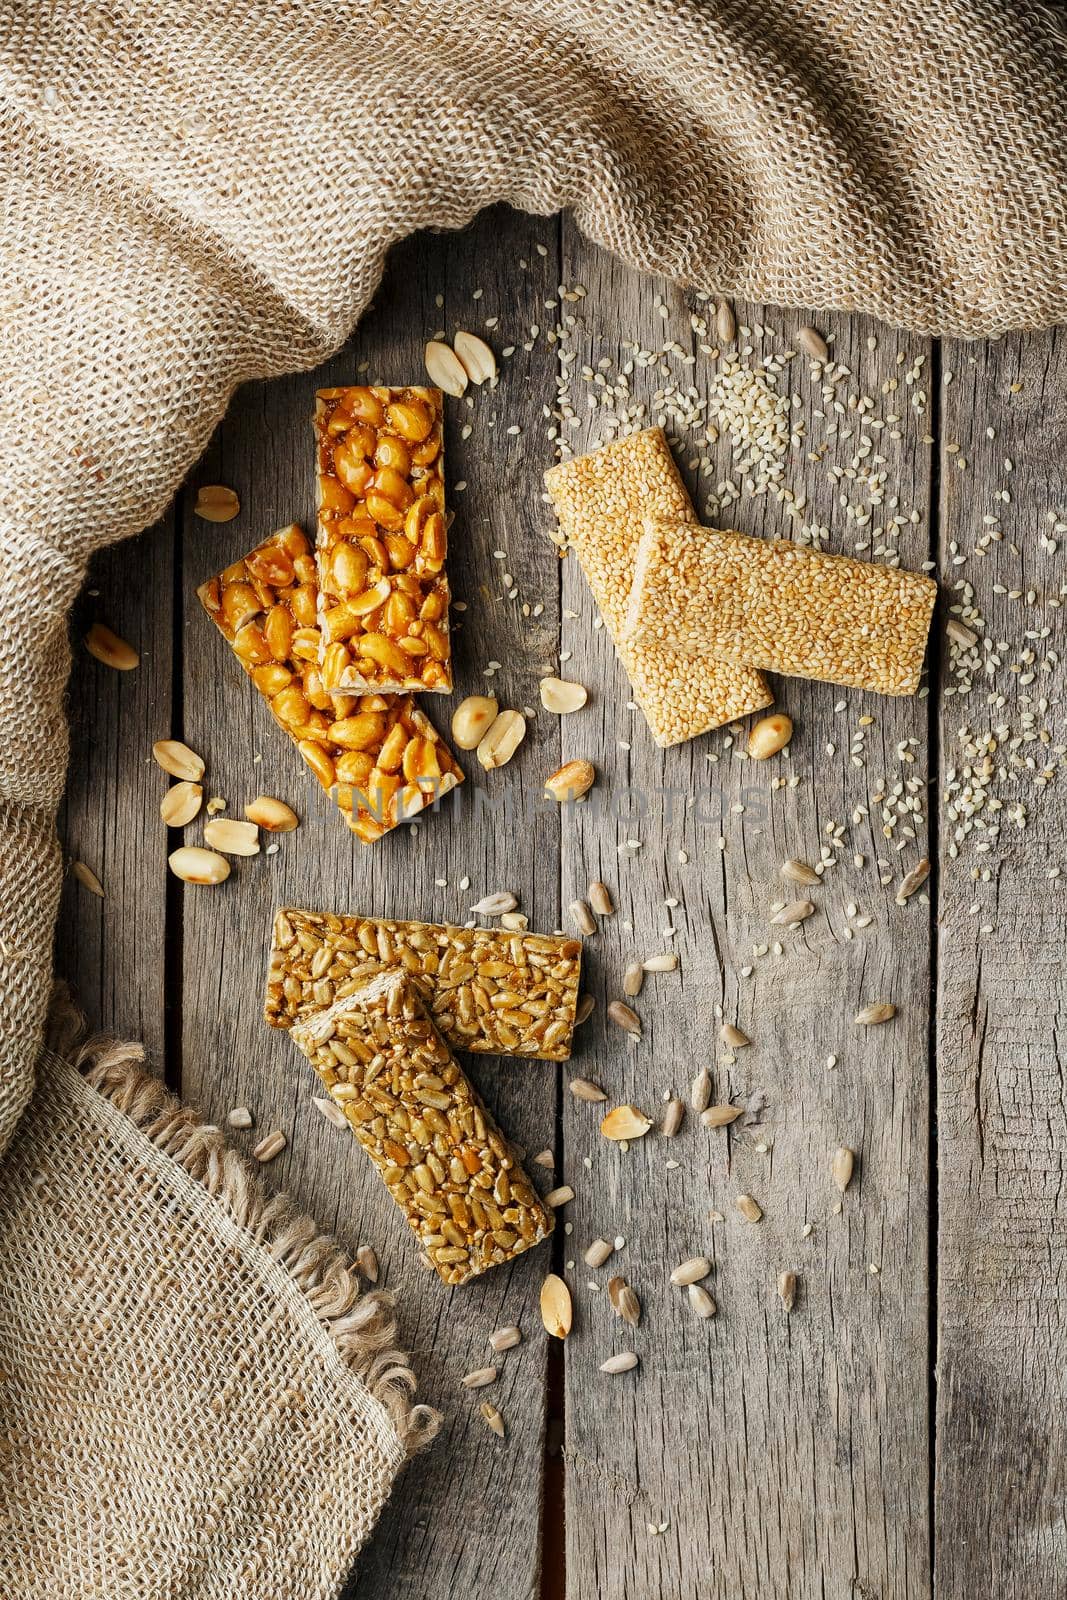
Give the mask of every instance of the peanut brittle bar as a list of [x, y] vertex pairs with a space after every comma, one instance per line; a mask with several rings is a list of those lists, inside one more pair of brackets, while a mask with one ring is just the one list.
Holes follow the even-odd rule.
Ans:
[[412, 981], [401, 971], [381, 974], [325, 1011], [308, 1017], [293, 1029], [293, 1038], [323, 1080], [442, 1280], [456, 1286], [522, 1253], [551, 1235], [554, 1222], [517, 1158], [430, 1019]]
[[316, 618], [317, 584], [315, 560], [304, 531], [294, 525], [279, 531], [197, 590], [198, 596], [280, 724], [363, 843], [368, 843], [425, 809], [464, 778], [448, 747], [409, 696], [331, 696], [323, 686], [319, 661], [319, 631]]
[[318, 391], [314, 423], [318, 456], [319, 490], [318, 537], [320, 656], [325, 687], [332, 692], [448, 692], [452, 689], [443, 457], [442, 395], [439, 389], [413, 386], [401, 388], [353, 386]]
[[265, 1007], [266, 1021], [273, 1027], [290, 1028], [310, 1013], [323, 1010], [359, 989], [382, 970], [402, 970], [415, 980], [435, 1024], [453, 1049], [552, 1060], [567, 1060], [571, 1050], [581, 962], [581, 940], [560, 936], [282, 909], [274, 922]]
[[723, 662], [707, 652], [681, 652], [658, 640], [629, 641], [622, 632], [644, 518], [653, 516], [696, 521], [695, 513], [661, 428], [651, 428], [612, 442], [586, 456], [559, 463], [545, 473], [545, 482], [562, 528], [579, 561], [656, 743], [664, 747], [686, 740], [769, 705], [773, 697], [760, 673], [747, 666]]
[[705, 528], [678, 520], [649, 522], [641, 539], [625, 634], [634, 643], [666, 638], [679, 650], [714, 653], [727, 660], [752, 662], [769, 671], [901, 696], [914, 694], [918, 687], [937, 590], [936, 582], [926, 575], [802, 547], [787, 540], [767, 540]]

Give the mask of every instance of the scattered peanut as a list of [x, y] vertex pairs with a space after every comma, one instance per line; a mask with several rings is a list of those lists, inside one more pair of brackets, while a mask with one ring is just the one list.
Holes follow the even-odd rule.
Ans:
[[479, 337], [463, 330], [456, 332], [453, 342], [455, 352], [469, 380], [479, 386], [494, 379], [497, 374], [497, 364], [495, 354], [487, 343]]
[[94, 623], [90, 628], [84, 640], [87, 651], [96, 659], [106, 666], [119, 671], [129, 671], [138, 667], [140, 658], [136, 650], [104, 624]]
[[544, 1327], [551, 1336], [564, 1340], [571, 1331], [573, 1311], [570, 1292], [564, 1280], [555, 1274], [549, 1274], [543, 1282], [540, 1293], [540, 1309]]
[[203, 777], [205, 766], [203, 759], [181, 741], [168, 739], [156, 741], [152, 747], [153, 758], [161, 768], [175, 778], [186, 781], [197, 782]]
[[592, 763], [583, 759], [576, 759], [562, 765], [545, 780], [545, 789], [548, 796], [560, 803], [576, 800], [589, 791], [595, 781], [596, 773]]
[[222, 818], [213, 818], [204, 825], [204, 838], [207, 846], [230, 855], [251, 856], [259, 853], [260, 849], [257, 825], [251, 822]]
[[431, 340], [425, 346], [424, 357], [426, 369], [432, 384], [454, 398], [461, 398], [468, 386], [468, 375], [462, 363], [453, 349], [441, 341]]
[[240, 510], [240, 504], [237, 494], [230, 488], [220, 485], [205, 485], [198, 488], [193, 512], [202, 519], [215, 523], [225, 523], [236, 517]]
[[494, 719], [477, 746], [477, 758], [486, 771], [504, 766], [511, 758], [526, 735], [526, 722], [521, 713], [513, 710], [506, 710], [499, 713]]
[[629, 1104], [617, 1106], [605, 1116], [600, 1125], [601, 1135], [614, 1141], [627, 1141], [643, 1137], [652, 1126], [650, 1119], [638, 1108]]
[[299, 824], [299, 818], [293, 809], [287, 804], [279, 799], [269, 796], [261, 795], [244, 807], [244, 814], [248, 821], [267, 832], [274, 833], [281, 833], [295, 830]]
[[458, 705], [452, 717], [451, 728], [454, 743], [460, 748], [466, 750], [476, 749], [498, 715], [498, 702], [493, 696], [469, 696]]
[[184, 882], [201, 885], [215, 885], [224, 881], [230, 874], [230, 865], [224, 856], [212, 850], [194, 846], [183, 846], [172, 852], [168, 858], [168, 863], [172, 872]]
[[203, 790], [200, 785], [188, 780], [183, 780], [176, 783], [167, 790], [160, 803], [160, 815], [166, 826], [178, 828], [186, 826], [198, 813], [201, 807]]
[[790, 717], [779, 713], [762, 718], [751, 728], [748, 740], [748, 753], [751, 758], [757, 760], [765, 760], [781, 751], [790, 741], [793, 731], [793, 725]]
[[556, 714], [563, 715], [575, 712], [586, 704], [588, 692], [584, 686], [578, 683], [549, 676], [540, 680], [540, 700], [545, 709]]

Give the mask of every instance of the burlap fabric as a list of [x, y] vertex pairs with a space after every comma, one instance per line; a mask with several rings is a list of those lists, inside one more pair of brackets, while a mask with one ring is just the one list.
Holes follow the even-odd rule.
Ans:
[[[1067, 76], [1062, 12], [1029, 0], [752, 0], [426, 0], [416, 5], [250, 0], [8, 0], [0, 9], [0, 815], [0, 1150], [30, 1099], [46, 997], [60, 864], [52, 827], [65, 767], [66, 616], [92, 550], [154, 521], [204, 444], [237, 382], [314, 364], [342, 341], [373, 291], [388, 244], [419, 226], [458, 227], [488, 202], [504, 200], [540, 213], [570, 206], [584, 231], [631, 262], [710, 289], [793, 306], [857, 308], [921, 331], [978, 335], [1057, 322], [1067, 307]], [[49, 1070], [5, 1177], [11, 1261], [4, 1293], [15, 1317], [47, 1316], [32, 1300], [52, 1289], [30, 1265], [51, 1247], [36, 1234], [42, 1208], [19, 1209], [13, 1185], [34, 1168], [34, 1144], [53, 1152], [53, 1201], [113, 1231], [110, 1251], [80, 1235], [87, 1269], [67, 1282], [67, 1315], [120, 1323], [124, 1249], [138, 1253], [192, 1365], [206, 1359], [183, 1287], [168, 1300], [165, 1235], [150, 1228], [140, 1163], [107, 1112], [84, 1104], [56, 1143], [56, 1083]], [[151, 1451], [157, 1421], [184, 1450], [178, 1393], [147, 1389], [131, 1367], [125, 1431], [91, 1430], [68, 1385], [41, 1391], [40, 1402], [99, 1453], [102, 1482]], [[129, 1503], [128, 1575], [107, 1594], [214, 1594], [194, 1525], [184, 1525], [164, 1573], [133, 1536], [158, 1511]], [[286, 1517], [272, 1518], [272, 1588], [247, 1579], [244, 1592], [283, 1595], [307, 1575], [306, 1528], [315, 1511], [292, 1468]], [[25, 1481], [43, 1509], [65, 1456], [50, 1427], [38, 1421], [38, 1471]], [[61, 1597], [99, 1592], [74, 1562], [72, 1525], [64, 1543], [70, 1563], [37, 1592]], [[184, 1215], [191, 1251], [215, 1212], [205, 1205]], [[244, 1303], [243, 1330], [254, 1340], [263, 1298]], [[108, 1161], [79, 1170], [73, 1152], [104, 1147]], [[187, 1468], [206, 1477], [229, 1469], [219, 1453]], [[245, 1380], [271, 1385], [273, 1352]], [[132, 1204], [103, 1207], [109, 1183]], [[247, 1499], [245, 1536], [261, 1508]], [[356, 1495], [367, 1520], [376, 1494]], [[328, 1593], [326, 1576], [301, 1593]]]

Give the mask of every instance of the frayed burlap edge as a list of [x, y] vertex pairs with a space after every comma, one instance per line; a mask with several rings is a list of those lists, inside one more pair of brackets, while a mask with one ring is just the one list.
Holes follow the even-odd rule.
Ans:
[[145, 1052], [141, 1044], [86, 1034], [85, 1021], [65, 986], [57, 983], [53, 992], [44, 1047], [74, 1067], [100, 1096], [224, 1209], [231, 1221], [249, 1235], [300, 1291], [346, 1368], [360, 1380], [385, 1411], [407, 1459], [429, 1444], [440, 1429], [441, 1414], [411, 1398], [418, 1381], [407, 1354], [398, 1348], [393, 1294], [383, 1289], [361, 1290], [359, 1273], [350, 1266], [341, 1245], [283, 1193], [269, 1194], [260, 1176], [245, 1157], [228, 1145], [221, 1128], [204, 1121], [198, 1112], [182, 1102], [144, 1068]]

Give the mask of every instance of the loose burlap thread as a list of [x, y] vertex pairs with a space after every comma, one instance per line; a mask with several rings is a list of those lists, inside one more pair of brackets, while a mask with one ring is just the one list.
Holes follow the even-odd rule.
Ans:
[[[1067, 80], [1063, 12], [1032, 0], [790, 0], [776, 7], [733, 0], [474, 0], [353, 8], [333, 0], [160, 0], [125, 4], [16, 0], [0, 9], [0, 952], [0, 1151], [16, 1136], [3, 1171], [5, 1364], [33, 1347], [16, 1378], [18, 1489], [0, 1532], [0, 1570], [15, 1593], [79, 1596], [327, 1595], [368, 1529], [406, 1446], [358, 1373], [323, 1352], [324, 1327], [297, 1314], [301, 1277], [251, 1264], [250, 1217], [166, 1156], [168, 1142], [137, 1132], [147, 1090], [95, 1096], [51, 1056], [34, 1073], [47, 999], [61, 863], [53, 826], [66, 763], [67, 613], [94, 550], [154, 522], [204, 445], [238, 382], [314, 365], [342, 342], [375, 288], [388, 245], [419, 226], [460, 227], [483, 205], [504, 200], [542, 215], [569, 206], [586, 234], [638, 267], [759, 302], [865, 311], [921, 332], [975, 336], [1057, 323], [1067, 307]], [[263, 1401], [273, 1396], [272, 1429], [313, 1426], [276, 1402], [288, 1372], [296, 1389], [314, 1372], [315, 1441], [286, 1464], [263, 1440]], [[165, 1387], [126, 1290], [131, 1258], [153, 1287], [152, 1311], [184, 1352], [180, 1380]], [[61, 1488], [72, 1457], [93, 1461], [115, 1510], [67, 1522]], [[216, 1453], [193, 1448], [189, 1384], [209, 1366], [200, 1394], [224, 1396]], [[226, 1358], [203, 1334], [216, 1318], [259, 1359], [241, 1363], [242, 1414], [228, 1407]], [[223, 1266], [222, 1216], [258, 1293], [244, 1297]], [[183, 1474], [184, 1513], [171, 1539], [153, 1542], [174, 1478]], [[54, 1257], [69, 1258], [57, 1218], [76, 1214], [81, 1270], [57, 1276]], [[78, 1381], [63, 1372], [60, 1329], [78, 1329]], [[219, 1535], [214, 1486], [242, 1463]], [[324, 1455], [345, 1456], [336, 1496], [323, 1503]], [[173, 1286], [166, 1270], [176, 1249], [202, 1276]], [[182, 1159], [216, 1138], [199, 1132], [180, 1145]], [[262, 1339], [282, 1319], [288, 1334], [279, 1348]], [[34, 1197], [43, 1170], [52, 1204]]]

